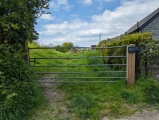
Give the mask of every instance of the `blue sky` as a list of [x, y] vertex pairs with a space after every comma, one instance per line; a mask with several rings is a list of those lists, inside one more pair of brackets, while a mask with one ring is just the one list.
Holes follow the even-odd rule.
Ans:
[[159, 7], [159, 0], [52, 0], [49, 4], [50, 8], [48, 11], [52, 14], [46, 14], [41, 16], [37, 21], [36, 29], [39, 34], [39, 39], [36, 41], [41, 45], [60, 45], [66, 42], [72, 42], [76, 46], [90, 46], [96, 44], [98, 44], [99, 40], [99, 36], [101, 32], [101, 40], [114, 37], [124, 33], [133, 25], [152, 12]]

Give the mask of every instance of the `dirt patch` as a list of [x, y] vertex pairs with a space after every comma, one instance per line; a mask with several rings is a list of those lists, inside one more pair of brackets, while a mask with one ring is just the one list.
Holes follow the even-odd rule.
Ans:
[[37, 120], [77, 120], [75, 119], [74, 118], [72, 114], [71, 116], [71, 112], [70, 114], [68, 110], [66, 103], [67, 104], [65, 100], [64, 99], [64, 93], [59, 90], [58, 88], [59, 84], [49, 83], [39, 82], [40, 86], [40, 88], [42, 91], [45, 97], [48, 102], [46, 106], [42, 106], [44, 107], [40, 110], [36, 110], [38, 111], [36, 116], [32, 119]]
[[159, 120], [159, 111], [157, 110], [153, 110], [149, 111], [145, 110], [141, 112], [136, 112], [135, 114], [131, 116], [127, 116], [122, 118], [116, 119], [110, 119], [106, 117], [106, 116], [101, 119], [102, 120]]

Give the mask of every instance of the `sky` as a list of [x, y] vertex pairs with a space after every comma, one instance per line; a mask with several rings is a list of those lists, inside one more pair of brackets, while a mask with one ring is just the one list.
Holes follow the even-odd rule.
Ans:
[[[51, 0], [49, 3], [49, 10], [46, 10], [51, 14], [45, 14], [41, 16], [41, 17], [37, 19], [37, 25], [34, 27], [39, 34], [39, 39], [36, 41], [41, 45], [48, 45], [52, 46], [61, 45], [65, 42], [72, 42], [74, 46], [84, 47], [88, 47], [98, 44], [100, 40], [105, 40], [108, 38], [112, 38], [120, 35], [125, 33], [132, 26], [155, 10], [159, 7], [159, 0]], [[100, 36], [101, 33], [101, 38]]]

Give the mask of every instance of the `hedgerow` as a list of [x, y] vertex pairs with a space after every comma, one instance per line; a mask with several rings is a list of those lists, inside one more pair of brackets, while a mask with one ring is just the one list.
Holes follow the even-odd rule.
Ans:
[[[152, 34], [147, 32], [143, 33], [138, 33], [127, 35], [122, 35], [118, 38], [120, 39], [114, 39], [104, 40], [100, 42], [99, 43], [97, 47], [104, 47], [119, 46], [125, 46], [131, 44], [136, 44], [134, 45], [139, 46], [141, 42], [142, 43], [143, 43], [147, 44], [153, 41], [152, 38]], [[126, 54], [126, 50], [122, 48], [117, 48], [115, 49], [103, 49], [99, 50], [99, 53], [103, 56], [125, 56]], [[125, 64], [126, 62], [126, 60], [124, 59], [117, 59], [109, 58], [105, 58], [105, 63], [114, 63], [112, 64], [118, 63]]]
[[116, 46], [127, 45], [132, 44], [139, 45], [141, 42], [148, 43], [152, 41], [152, 34], [148, 32], [144, 32], [146, 33], [138, 33], [127, 35], [122, 35], [118, 38], [120, 39], [114, 40], [115, 39], [104, 40], [99, 43], [98, 46], [102, 46], [100, 45], [105, 44], [105, 46]]
[[[0, 45], [0, 92], [0, 120], [13, 120], [24, 119], [24, 118], [29, 112], [30, 111], [39, 105], [41, 100], [41, 96], [36, 82], [36, 78], [34, 74], [30, 68], [28, 66], [25, 61], [22, 60], [23, 56], [21, 53], [21, 51], [18, 51], [13, 48], [13, 46], [4, 45]], [[16, 48], [17, 49], [18, 45]]]

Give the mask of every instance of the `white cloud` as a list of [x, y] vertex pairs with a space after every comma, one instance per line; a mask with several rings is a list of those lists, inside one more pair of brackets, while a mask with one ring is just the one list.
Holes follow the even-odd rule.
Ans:
[[[100, 32], [102, 35], [102, 39], [105, 39], [117, 36], [124, 33], [133, 25], [138, 21], [145, 17], [156, 9], [157, 9], [159, 4], [157, 0], [122, 0], [122, 5], [118, 7], [113, 11], [105, 10], [102, 14], [96, 15], [94, 15], [90, 18], [92, 19], [90, 22], [84, 21], [78, 19], [71, 21], [63, 21], [62, 23], [54, 24], [49, 24], [42, 27], [44, 28], [40, 31], [41, 35], [39, 36], [43, 36], [44, 35], [48, 37], [40, 40], [38, 41], [46, 41], [43, 43], [48, 43], [61, 44], [66, 41], [75, 43], [73, 44], [76, 45], [85, 46], [89, 46], [92, 44], [97, 44], [99, 40], [99, 36]], [[49, 36], [51, 38], [48, 40]]]
[[96, 0], [99, 2], [111, 2], [116, 0]]
[[57, 0], [57, 4], [60, 5], [66, 4], [65, 5], [67, 4], [67, 0]]
[[93, 3], [92, 0], [84, 0], [83, 3], [87, 5], [91, 5]]
[[51, 14], [44, 14], [39, 18], [46, 20], [54, 20], [54, 18], [55, 17], [51, 16]]
[[76, 1], [85, 5], [92, 5], [93, 4], [93, 0], [78, 0]]
[[49, 3], [50, 7], [51, 8], [56, 11], [60, 11], [58, 10], [62, 8], [62, 9], [68, 11], [73, 7], [73, 6], [69, 4], [67, 0], [56, 0], [56, 2], [52, 2], [52, 1]]

